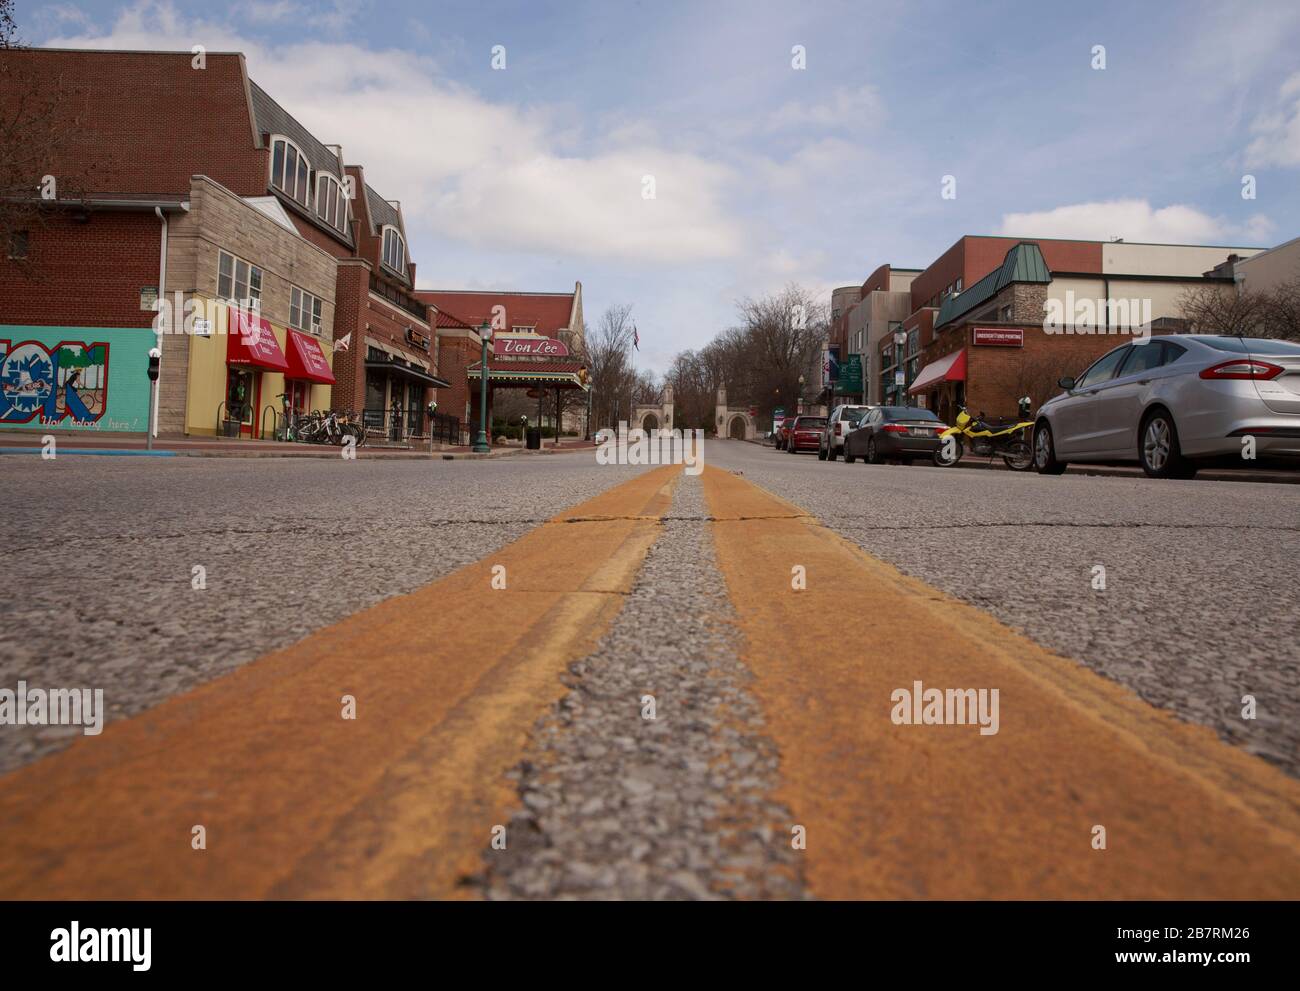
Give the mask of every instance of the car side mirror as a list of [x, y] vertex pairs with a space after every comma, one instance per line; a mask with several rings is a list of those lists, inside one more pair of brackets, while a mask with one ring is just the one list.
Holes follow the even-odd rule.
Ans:
[[1059, 379], [1057, 385], [1068, 392], [1074, 388], [1076, 381], [1073, 377], [1066, 376]]

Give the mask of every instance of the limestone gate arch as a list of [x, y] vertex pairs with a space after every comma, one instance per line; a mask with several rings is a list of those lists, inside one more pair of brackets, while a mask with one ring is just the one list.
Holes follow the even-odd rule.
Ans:
[[719, 389], [717, 395], [715, 425], [718, 437], [741, 440], [753, 440], [756, 436], [756, 428], [748, 409], [728, 407], [725, 387]]
[[669, 430], [673, 429], [673, 391], [671, 385], [665, 385], [662, 392], [661, 402], [657, 404], [639, 404], [633, 407], [632, 420], [628, 428], [638, 428], [647, 431], [652, 429]]

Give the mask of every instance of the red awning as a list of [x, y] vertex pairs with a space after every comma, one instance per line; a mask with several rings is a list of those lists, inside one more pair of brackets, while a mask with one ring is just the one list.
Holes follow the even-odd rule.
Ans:
[[231, 307], [229, 311], [227, 360], [230, 365], [253, 366], [272, 371], [285, 372], [289, 366], [274, 335], [269, 321], [248, 310]]
[[966, 350], [962, 348], [926, 365], [909, 388], [909, 394], [913, 395], [946, 381], [966, 381]]
[[315, 383], [333, 385], [335, 381], [329, 362], [325, 357], [319, 341], [308, 335], [289, 329], [288, 370], [285, 377], [295, 379], [305, 379]]

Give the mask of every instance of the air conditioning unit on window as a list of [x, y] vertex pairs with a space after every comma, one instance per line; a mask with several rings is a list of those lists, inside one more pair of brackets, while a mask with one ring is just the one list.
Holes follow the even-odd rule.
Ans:
[[318, 336], [321, 336], [323, 332], [321, 322], [313, 320], [311, 326], [312, 333]]

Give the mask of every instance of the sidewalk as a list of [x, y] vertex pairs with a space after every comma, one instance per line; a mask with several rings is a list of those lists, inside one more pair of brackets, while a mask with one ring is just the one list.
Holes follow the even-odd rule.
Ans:
[[[280, 442], [267, 440], [187, 437], [155, 439], [152, 451], [146, 449], [145, 439], [139, 435], [106, 435], [82, 433], [55, 433], [57, 455], [261, 458], [340, 458], [342, 449], [336, 446]], [[494, 447], [488, 454], [474, 453], [469, 445], [437, 448], [431, 452], [427, 446], [407, 449], [363, 446], [356, 449], [357, 458], [397, 460], [475, 459], [574, 452], [595, 447], [594, 442], [579, 440], [562, 441], [558, 449], [548, 444], [539, 451], [530, 451], [514, 446]], [[0, 454], [25, 454], [39, 452], [43, 447], [42, 434], [32, 431], [0, 431]]]

